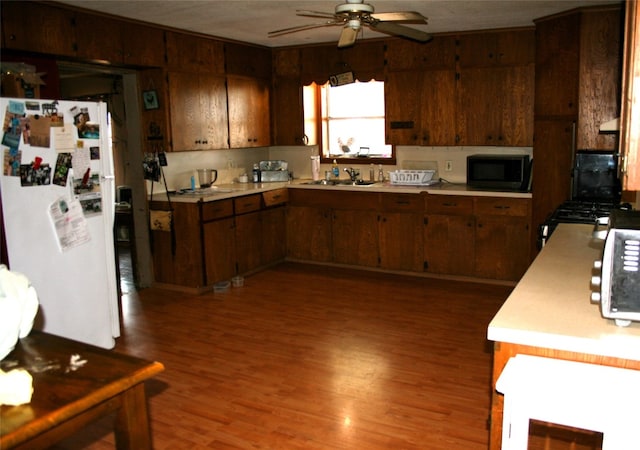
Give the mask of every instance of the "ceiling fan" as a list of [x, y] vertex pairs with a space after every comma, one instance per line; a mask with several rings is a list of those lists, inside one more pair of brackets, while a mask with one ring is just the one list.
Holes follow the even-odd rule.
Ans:
[[347, 2], [337, 5], [334, 13], [328, 13], [304, 10], [297, 10], [296, 14], [300, 16], [326, 19], [325, 22], [292, 27], [269, 32], [269, 37], [278, 36], [295, 32], [328, 26], [342, 25], [343, 27], [338, 43], [338, 47], [348, 47], [355, 43], [358, 32], [365, 26], [377, 31], [392, 35], [400, 36], [420, 42], [426, 42], [431, 40], [432, 36], [420, 30], [402, 25], [400, 23], [421, 24], [427, 24], [427, 18], [417, 12], [396, 12], [374, 13], [374, 6], [361, 0], [345, 0]]

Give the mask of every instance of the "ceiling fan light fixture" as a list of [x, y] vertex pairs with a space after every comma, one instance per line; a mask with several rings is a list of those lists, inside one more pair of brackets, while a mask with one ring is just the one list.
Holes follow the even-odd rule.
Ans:
[[350, 19], [349, 21], [348, 19], [347, 26], [350, 28], [356, 31], [360, 30], [361, 26], [361, 21], [358, 19]]
[[373, 14], [374, 12], [374, 8], [372, 5], [364, 3], [347, 3], [343, 4], [335, 6], [335, 14], [340, 15], [356, 13], [360, 13]]

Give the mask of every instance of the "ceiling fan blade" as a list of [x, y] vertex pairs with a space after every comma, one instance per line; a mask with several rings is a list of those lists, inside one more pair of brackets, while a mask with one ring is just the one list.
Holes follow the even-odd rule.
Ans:
[[339, 39], [338, 46], [340, 48], [351, 46], [355, 43], [357, 35], [359, 30], [353, 28], [349, 26], [345, 26], [343, 29]]
[[397, 12], [377, 13], [371, 14], [371, 18], [381, 21], [388, 21], [408, 23], [414, 23], [418, 24], [423, 23], [427, 23], [428, 19], [418, 12], [409, 11], [407, 12]]
[[312, 24], [296, 26], [268, 32], [268, 37], [273, 37], [291, 33], [322, 27], [327, 26], [340, 25], [344, 22], [332, 20], [327, 22]]
[[300, 16], [309, 17], [323, 18], [330, 19], [334, 19], [336, 18], [335, 14], [315, 11], [305, 10], [296, 10], [296, 15]]
[[397, 35], [421, 42], [429, 42], [434, 36], [419, 30], [392, 22], [375, 22], [368, 25], [374, 30], [393, 35]]

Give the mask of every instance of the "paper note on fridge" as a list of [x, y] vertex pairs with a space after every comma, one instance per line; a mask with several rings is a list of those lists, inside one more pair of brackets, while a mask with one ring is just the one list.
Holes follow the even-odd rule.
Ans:
[[65, 123], [65, 126], [59, 127], [52, 127], [54, 140], [54, 147], [58, 153], [72, 153], [75, 148], [76, 144], [76, 135], [75, 130], [73, 126]]
[[90, 237], [86, 220], [84, 216], [80, 202], [74, 199], [70, 200], [60, 197], [50, 207], [50, 214], [55, 230], [60, 248], [63, 252], [77, 246], [90, 241]]

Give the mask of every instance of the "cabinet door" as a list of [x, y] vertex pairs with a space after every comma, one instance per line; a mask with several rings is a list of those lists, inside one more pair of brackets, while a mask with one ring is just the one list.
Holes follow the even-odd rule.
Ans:
[[166, 34], [167, 64], [169, 68], [177, 70], [201, 72], [207, 72], [211, 74], [224, 74], [224, 44], [220, 41], [204, 38], [183, 33], [167, 31]]
[[[123, 45], [122, 36], [120, 29], [122, 22], [118, 20], [89, 14], [78, 13], [76, 21], [77, 49], [77, 56], [84, 59], [108, 61], [112, 63], [120, 63], [123, 58]], [[109, 36], [108, 40], [105, 36]]]
[[225, 78], [221, 76], [201, 74], [199, 78], [200, 82], [201, 102], [200, 107], [202, 134], [204, 137], [203, 149], [223, 149], [229, 147], [229, 140], [226, 85]]
[[290, 78], [278, 77], [274, 80], [273, 97], [272, 105], [273, 109], [272, 123], [273, 131], [273, 145], [303, 145], [307, 143], [304, 133], [304, 122], [302, 90], [301, 83], [299, 78]]
[[292, 258], [296, 259], [323, 262], [331, 262], [331, 213], [329, 209], [323, 208], [299, 206], [289, 206], [287, 213], [287, 255]]
[[260, 246], [262, 259], [261, 260], [262, 265], [266, 265], [283, 260], [286, 256], [286, 209], [283, 205], [277, 207], [269, 208], [262, 211], [261, 241]]
[[385, 269], [423, 272], [423, 214], [401, 213], [385, 212], [380, 215], [379, 223], [380, 267]]
[[74, 17], [75, 13], [62, 9], [47, 5], [29, 2], [1, 1], [3, 46], [8, 49], [19, 50], [56, 55], [75, 56], [75, 41], [76, 37], [73, 29]]
[[337, 209], [332, 211], [332, 245], [333, 261], [337, 263], [374, 267], [378, 266], [378, 248], [377, 215], [376, 211], [346, 210], [339, 210]]
[[478, 277], [495, 279], [516, 281], [520, 279], [530, 264], [529, 245], [529, 221], [521, 218], [494, 216], [477, 216], [476, 221], [475, 250], [475, 272]]
[[203, 229], [203, 246], [205, 258], [206, 278], [207, 285], [211, 285], [220, 281], [228, 280], [236, 274], [236, 263], [235, 240], [234, 219], [230, 217], [225, 219], [208, 222], [202, 225]]
[[269, 86], [265, 80], [253, 78], [234, 76], [227, 76], [227, 88], [229, 115], [229, 136], [231, 148], [239, 148], [268, 146], [270, 142]]
[[262, 261], [260, 249], [263, 238], [262, 233], [262, 228], [261, 211], [235, 216], [235, 235], [236, 249], [237, 271], [240, 275], [256, 269], [261, 266]]
[[420, 97], [420, 128], [418, 145], [454, 145], [456, 141], [456, 125], [457, 105], [455, 93], [456, 89], [456, 75], [455, 70], [444, 69], [446, 70], [425, 70], [422, 74], [422, 87]]
[[420, 100], [422, 91], [422, 75], [416, 71], [404, 71], [402, 72], [389, 72], [385, 79], [385, 113], [386, 143], [398, 145], [416, 145], [420, 143], [421, 104]]
[[533, 66], [517, 66], [511, 67], [469, 68], [461, 72], [457, 93], [460, 145], [532, 146], [533, 140], [533, 105], [534, 71]]
[[475, 222], [473, 216], [447, 215], [434, 214], [425, 217], [424, 236], [424, 271], [431, 273], [470, 276], [475, 275], [474, 258], [475, 238]]
[[201, 130], [201, 125], [200, 82], [198, 77], [191, 73], [173, 72], [169, 74], [170, 115], [172, 136], [172, 150], [177, 151], [194, 150], [202, 148], [202, 141], [206, 139]]
[[165, 53], [164, 32], [161, 28], [148, 26], [140, 24], [134, 24], [121, 22], [121, 31], [123, 46], [123, 57], [122, 62], [127, 65], [135, 65], [149, 67], [161, 67], [165, 65]]
[[535, 73], [536, 86], [535, 91], [535, 116], [565, 116], [576, 117], [578, 110], [578, 84], [579, 48], [580, 25], [579, 14], [571, 14], [544, 20], [536, 21], [536, 50]]
[[[157, 282], [197, 288], [204, 286], [202, 263], [202, 248], [200, 240], [200, 218], [197, 204], [177, 203], [171, 205], [173, 209], [173, 225], [175, 232], [176, 245], [174, 250], [172, 243], [172, 236], [170, 232], [160, 231], [150, 231], [151, 236], [154, 271], [154, 277]], [[155, 209], [168, 210], [169, 206], [167, 202], [155, 202], [149, 206]]]

